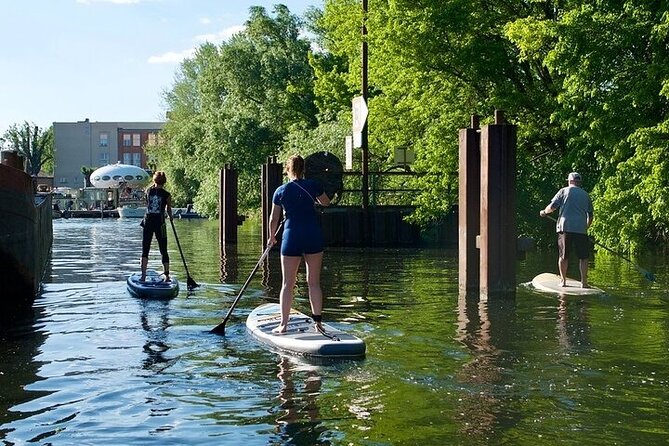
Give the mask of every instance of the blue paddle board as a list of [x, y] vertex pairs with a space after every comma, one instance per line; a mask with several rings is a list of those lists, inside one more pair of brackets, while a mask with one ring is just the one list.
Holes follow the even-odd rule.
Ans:
[[131, 295], [142, 298], [165, 299], [169, 299], [177, 296], [179, 291], [179, 282], [172, 274], [170, 282], [164, 281], [164, 276], [152, 270], [148, 270], [146, 276], [145, 281], [140, 281], [141, 273], [132, 273], [127, 279], [127, 288]]
[[278, 327], [281, 317], [279, 304], [269, 303], [255, 308], [249, 315], [246, 322], [247, 329], [258, 339], [262, 342], [280, 350], [307, 356], [337, 358], [335, 357], [347, 358], [364, 357], [366, 349], [366, 345], [362, 339], [333, 327], [322, 322], [323, 332], [317, 330], [315, 324], [311, 318], [296, 310], [291, 310], [287, 331], [283, 333], [273, 333], [272, 330]]

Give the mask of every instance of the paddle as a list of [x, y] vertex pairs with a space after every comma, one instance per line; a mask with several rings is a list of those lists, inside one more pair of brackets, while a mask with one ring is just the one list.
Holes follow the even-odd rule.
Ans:
[[182, 259], [187, 276], [187, 289], [190, 290], [199, 287], [199, 286], [190, 275], [188, 269], [186, 262], [179, 240], [172, 218], [170, 221], [174, 234], [177, 245]]
[[[641, 267], [630, 259], [622, 254], [611, 249], [603, 245], [597, 241], [592, 237], [590, 237], [591, 241], [595, 244], [619, 257], [633, 265], [646, 279], [652, 282], [656, 281], [655, 275], [651, 272]], [[547, 214], [544, 216], [555, 222], [558, 221]]]
[[[224, 335], [225, 333], [225, 325], [241, 297], [243, 293], [249, 284], [258, 269], [271, 250], [273, 246], [267, 246], [263, 252], [255, 266], [246, 281], [243, 285], [233, 303], [227, 313], [224, 319], [215, 327], [210, 331], [215, 334]], [[283, 224], [283, 220], [279, 225], [275, 234], [275, 238], [279, 233]]]
[[635, 266], [638, 271], [648, 280], [652, 282], [656, 281], [656, 277], [652, 272], [648, 271], [641, 267], [625, 256], [605, 246], [598, 242], [593, 238], [591, 236], [591, 240], [597, 245], [614, 254], [618, 256]]

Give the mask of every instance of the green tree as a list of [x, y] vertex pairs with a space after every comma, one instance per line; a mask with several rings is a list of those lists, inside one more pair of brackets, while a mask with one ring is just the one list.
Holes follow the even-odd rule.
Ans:
[[313, 71], [309, 63], [310, 42], [301, 36], [302, 21], [282, 5], [276, 5], [272, 17], [262, 7], [252, 7], [244, 30], [219, 46], [207, 44], [200, 47], [193, 58], [183, 62], [173, 89], [165, 94], [171, 115], [162, 134], [163, 141], [154, 152], [162, 168], [171, 170], [175, 180], [195, 193], [195, 201], [198, 208], [209, 215], [215, 215], [218, 201], [218, 172], [227, 162], [239, 171], [239, 196], [241, 209], [258, 208], [260, 194], [259, 179], [260, 167], [267, 157], [278, 152], [291, 129], [309, 128], [316, 125], [316, 109], [313, 96]]
[[[576, 169], [586, 176], [586, 188], [594, 190], [596, 212], [621, 206], [620, 212], [606, 212], [606, 218], [595, 219], [594, 232], [622, 249], [632, 249], [644, 240], [667, 239], [666, 218], [658, 211], [664, 202], [663, 164], [658, 161], [664, 157], [667, 113], [667, 52], [668, 4], [657, 1], [533, 1], [529, 2], [436, 0], [378, 2], [371, 0], [366, 20], [369, 45], [370, 112], [369, 121], [371, 158], [387, 164], [395, 148], [414, 147], [418, 160], [413, 168], [425, 174], [414, 182], [421, 192], [414, 200], [418, 208], [412, 219], [425, 224], [449, 212], [457, 197], [457, 129], [467, 126], [471, 113], [481, 115], [483, 124], [489, 123], [494, 109], [504, 109], [510, 122], [518, 126], [518, 147], [519, 221], [521, 232], [537, 234], [543, 226], [535, 214], [564, 182], [566, 173]], [[327, 0], [317, 27], [325, 35], [320, 39], [327, 54], [316, 84], [316, 91], [343, 93], [358, 89], [361, 4], [354, 0]], [[632, 177], [644, 184], [638, 186], [627, 179], [632, 168], [643, 172]], [[334, 107], [346, 101], [316, 101]]]
[[92, 182], [91, 184], [90, 178], [92, 174], [96, 169], [95, 167], [83, 166], [82, 165], [80, 170], [85, 180], [85, 186], [88, 187], [92, 187]]
[[[594, 192], [596, 216], [593, 231], [603, 242], [622, 250], [636, 251], [648, 244], [669, 241], [669, 225], [663, 209], [667, 196], [667, 170], [663, 160], [667, 159], [667, 121], [669, 109], [666, 86], [669, 78], [669, 56], [667, 52], [669, 7], [666, 2], [618, 1], [570, 2], [559, 11], [558, 20], [549, 22], [527, 17], [507, 27], [508, 35], [518, 46], [521, 56], [542, 63], [556, 81], [555, 96], [557, 103], [551, 114], [551, 124], [565, 135], [560, 166], [582, 171]], [[562, 175], [569, 169], [563, 168]]]
[[9, 149], [14, 150], [24, 157], [26, 161], [26, 172], [34, 176], [39, 174], [43, 169], [48, 173], [53, 173], [53, 127], [46, 130], [26, 121], [22, 125], [15, 124], [11, 125], [2, 138]]
[[[369, 52], [369, 135], [371, 158], [376, 170], [391, 168], [395, 149], [415, 149], [417, 160], [413, 169], [422, 174], [414, 180], [414, 186], [421, 191], [413, 201], [418, 207], [413, 220], [425, 225], [448, 214], [457, 201], [458, 129], [467, 126], [471, 114], [480, 114], [485, 124], [495, 109], [504, 109], [514, 124], [526, 119], [536, 125], [521, 128], [519, 134], [523, 149], [534, 155], [560, 146], [561, 135], [557, 132], [537, 132], [536, 128], [547, 128], [554, 100], [552, 94], [553, 80], [543, 67], [519, 62], [516, 48], [503, 36], [504, 24], [524, 15], [544, 13], [537, 1], [514, 5], [506, 2], [418, 1], [399, 0], [389, 3], [371, 0], [366, 18]], [[316, 87], [327, 93], [344, 84], [349, 91], [359, 90], [360, 76], [361, 6], [356, 0], [328, 0], [317, 28], [324, 31], [323, 46], [329, 55], [320, 59], [335, 61], [320, 71]], [[528, 183], [541, 184], [545, 183], [528, 179]]]

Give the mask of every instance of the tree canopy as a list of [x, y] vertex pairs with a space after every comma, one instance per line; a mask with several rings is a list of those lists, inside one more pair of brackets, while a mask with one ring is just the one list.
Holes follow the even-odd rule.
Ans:
[[240, 207], [248, 209], [259, 205], [258, 179], [261, 165], [269, 156], [277, 154], [290, 131], [317, 125], [313, 93], [313, 72], [308, 59], [310, 41], [300, 36], [302, 21], [282, 5], [276, 5], [272, 17], [262, 7], [252, 7], [244, 30], [218, 46], [211, 44], [202, 45], [193, 57], [183, 62], [172, 90], [166, 93], [170, 116], [162, 135], [163, 142], [154, 149], [154, 154], [181, 190], [174, 198], [194, 199], [199, 209], [212, 216], [216, 212], [219, 169], [228, 163], [239, 171], [239, 185]]
[[155, 154], [164, 169], [170, 169], [183, 197], [194, 197], [202, 209], [215, 210], [219, 168], [229, 162], [240, 171], [241, 208], [257, 207], [259, 166], [270, 155], [327, 150], [343, 155], [343, 137], [351, 126], [351, 99], [359, 94], [361, 78], [361, 25], [365, 22], [369, 52], [369, 127], [370, 161], [375, 171], [392, 168], [394, 150], [410, 148], [416, 152], [414, 187], [420, 191], [411, 199], [417, 210], [411, 218], [424, 226], [445, 216], [457, 202], [458, 129], [468, 126], [470, 114], [481, 115], [483, 125], [491, 122], [494, 109], [504, 110], [509, 122], [518, 127], [518, 182], [520, 231], [534, 236], [550, 230], [535, 215], [565, 182], [568, 171], [578, 171], [584, 176], [584, 186], [594, 194], [596, 218], [592, 230], [601, 241], [622, 250], [636, 250], [649, 243], [667, 243], [669, 235], [669, 218], [665, 210], [669, 191], [668, 153], [669, 129], [669, 5], [663, 1], [537, 0], [515, 2], [503, 0], [369, 0], [365, 16], [358, 0], [325, 0], [322, 10], [312, 9], [302, 19], [291, 14], [285, 6], [276, 5], [271, 16], [261, 7], [252, 7], [244, 30], [219, 46], [206, 44], [181, 65], [173, 88], [165, 96], [171, 114]]
[[24, 157], [26, 161], [26, 172], [34, 176], [39, 174], [43, 169], [49, 173], [53, 172], [53, 128], [43, 129], [26, 121], [22, 125], [16, 124], [11, 125], [2, 138], [7, 148], [15, 151]]

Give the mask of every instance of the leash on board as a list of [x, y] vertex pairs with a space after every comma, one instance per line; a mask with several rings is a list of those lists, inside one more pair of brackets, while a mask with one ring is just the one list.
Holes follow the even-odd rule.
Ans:
[[321, 334], [327, 338], [331, 340], [337, 342], [342, 340], [338, 337], [338, 336], [330, 334], [325, 331], [320, 324], [315, 324], [316, 330]]

